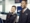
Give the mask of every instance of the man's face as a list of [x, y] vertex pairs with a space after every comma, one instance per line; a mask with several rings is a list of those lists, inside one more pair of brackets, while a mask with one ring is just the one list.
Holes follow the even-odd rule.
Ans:
[[23, 9], [26, 8], [26, 3], [27, 2], [23, 1], [22, 0], [21, 5]]
[[11, 10], [11, 12], [15, 12], [15, 7], [12, 7]]

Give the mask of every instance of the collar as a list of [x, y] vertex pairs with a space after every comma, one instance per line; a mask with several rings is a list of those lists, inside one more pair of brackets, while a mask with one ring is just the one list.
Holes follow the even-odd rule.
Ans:
[[[14, 15], [16, 12], [13, 12]], [[12, 12], [11, 11], [11, 13], [12, 13]]]
[[26, 7], [23, 11], [25, 12], [27, 9]]
[[15, 12], [12, 13], [15, 14]]

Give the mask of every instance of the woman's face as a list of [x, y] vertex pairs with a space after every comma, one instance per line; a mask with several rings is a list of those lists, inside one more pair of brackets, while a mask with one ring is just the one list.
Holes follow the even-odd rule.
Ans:
[[15, 12], [15, 7], [12, 7], [11, 10], [11, 12]]

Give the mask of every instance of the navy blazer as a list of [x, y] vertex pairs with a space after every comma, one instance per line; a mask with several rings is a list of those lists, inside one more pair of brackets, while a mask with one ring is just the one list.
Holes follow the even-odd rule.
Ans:
[[[13, 23], [14, 22], [17, 15], [18, 14], [13, 14], [12, 16], [12, 13], [8, 13], [7, 16], [6, 23]], [[9, 19], [8, 17], [9, 15]]]
[[28, 8], [22, 15], [22, 11], [19, 17], [19, 22], [17, 23], [30, 23], [30, 10]]

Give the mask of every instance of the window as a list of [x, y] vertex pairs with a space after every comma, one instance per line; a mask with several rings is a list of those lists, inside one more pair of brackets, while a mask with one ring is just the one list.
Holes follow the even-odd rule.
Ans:
[[2, 0], [0, 0], [0, 12], [2, 12]]

